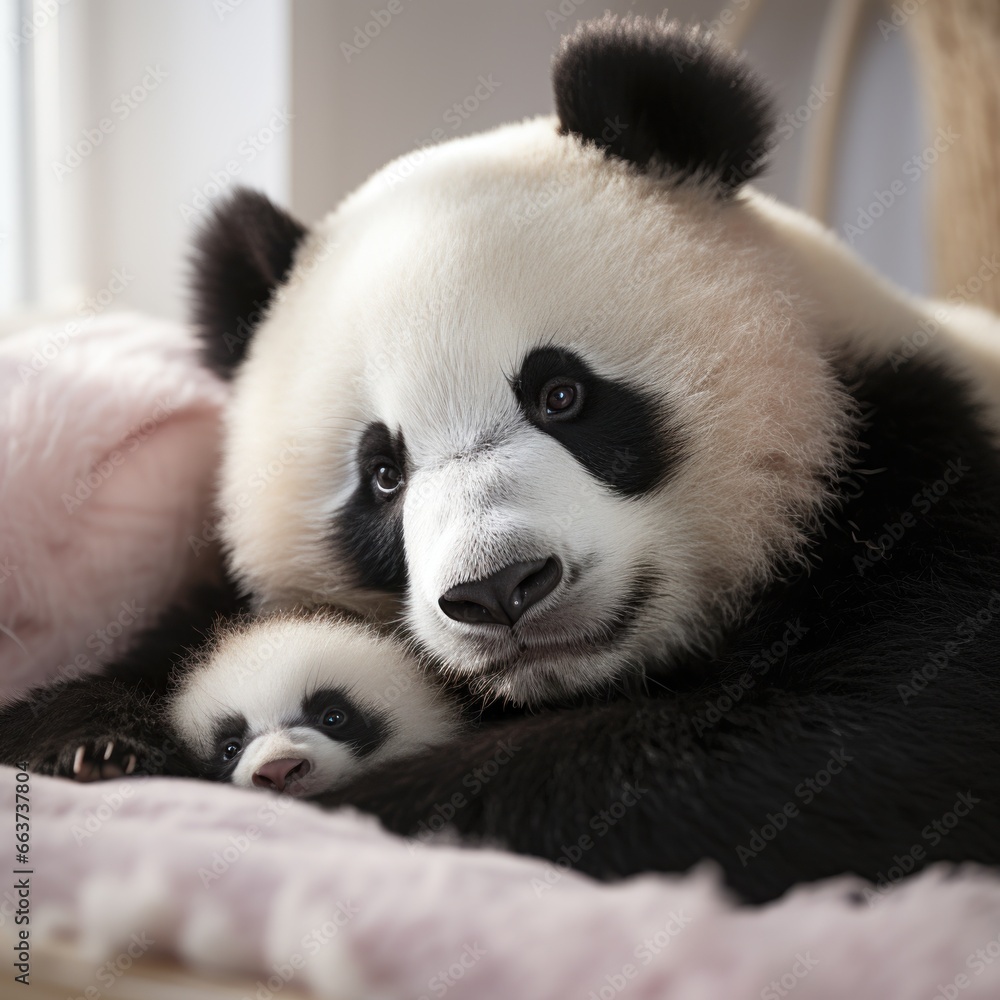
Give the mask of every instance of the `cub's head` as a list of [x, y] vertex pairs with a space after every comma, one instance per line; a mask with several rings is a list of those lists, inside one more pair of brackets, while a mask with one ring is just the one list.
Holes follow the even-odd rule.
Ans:
[[332, 603], [368, 615], [401, 616], [406, 628], [443, 668], [492, 693], [525, 702], [598, 688], [624, 672], [664, 666], [680, 651], [703, 645], [779, 567], [800, 557], [843, 432], [842, 401], [813, 335], [786, 293], [787, 248], [762, 224], [743, 182], [759, 168], [770, 143], [770, 104], [748, 68], [708, 38], [670, 25], [605, 18], [567, 38], [553, 65], [558, 114], [444, 144], [387, 166], [309, 231], [258, 195], [243, 192], [221, 207], [200, 245], [197, 316], [214, 362], [236, 378], [221, 492], [223, 530], [234, 570], [265, 609]]
[[459, 731], [459, 707], [404, 645], [367, 627], [327, 613], [299, 617], [280, 613], [221, 627], [212, 644], [187, 666], [168, 702], [169, 721], [200, 774], [207, 778], [298, 795], [314, 795], [340, 785], [369, 768], [444, 741]]

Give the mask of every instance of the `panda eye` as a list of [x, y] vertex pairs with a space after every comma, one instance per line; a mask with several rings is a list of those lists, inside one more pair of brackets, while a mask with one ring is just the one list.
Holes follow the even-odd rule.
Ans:
[[236, 740], [227, 740], [222, 744], [221, 751], [222, 760], [227, 762], [233, 760], [242, 750], [242, 744]]
[[346, 712], [339, 708], [333, 707], [325, 710], [322, 715], [321, 720], [323, 726], [327, 728], [337, 728], [344, 725], [347, 721], [348, 717]]
[[375, 463], [372, 475], [372, 481], [379, 494], [390, 495], [396, 492], [402, 484], [402, 475], [398, 467], [387, 460], [379, 459]]
[[578, 382], [574, 382], [561, 378], [550, 380], [543, 388], [540, 394], [539, 406], [549, 420], [566, 420], [577, 416], [581, 412], [584, 396], [583, 386]]

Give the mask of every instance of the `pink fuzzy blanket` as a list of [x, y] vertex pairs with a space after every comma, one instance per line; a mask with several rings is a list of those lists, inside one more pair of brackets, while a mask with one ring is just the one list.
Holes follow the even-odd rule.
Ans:
[[[93, 961], [94, 976], [76, 985], [80, 996], [116, 995], [101, 971], [105, 961], [158, 953], [174, 956], [193, 967], [246, 973], [266, 998], [289, 986], [322, 998], [475, 998], [481, 1000], [676, 998], [687, 1000], [850, 998], [854, 1000], [1000, 998], [1000, 877], [977, 869], [934, 869], [907, 880], [886, 858], [888, 885], [876, 890], [848, 879], [800, 889], [764, 909], [744, 909], [725, 896], [710, 868], [677, 877], [647, 876], [605, 886], [541, 861], [441, 844], [411, 845], [352, 812], [322, 813], [308, 804], [226, 786], [166, 779], [136, 779], [88, 785], [31, 776], [27, 875], [10, 874], [0, 895], [0, 996], [16, 996], [11, 957], [22, 905], [19, 880], [28, 880], [32, 949], [67, 941]], [[203, 532], [215, 460], [222, 387], [198, 368], [190, 339], [180, 328], [132, 317], [96, 320], [86, 331], [49, 348], [60, 328], [43, 328], [0, 342], [0, 693], [12, 692], [56, 669], [91, 668], [128, 641], [129, 628], [158, 610], [188, 576], [202, 571], [189, 540]], [[15, 771], [0, 768], [0, 790], [8, 870], [14, 870]]]
[[197, 364], [196, 342], [187, 330], [176, 325], [127, 314], [42, 326], [0, 340], [0, 675], [7, 686], [31, 684], [55, 673], [72, 677], [118, 655], [135, 632], [153, 618], [192, 575], [211, 571], [208, 555], [188, 541], [208, 519], [218, 451], [220, 408], [226, 397], [224, 385]]

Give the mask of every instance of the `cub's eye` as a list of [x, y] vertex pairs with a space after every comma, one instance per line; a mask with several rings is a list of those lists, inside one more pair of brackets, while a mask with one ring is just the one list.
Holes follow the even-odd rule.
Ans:
[[346, 724], [348, 716], [346, 712], [339, 708], [328, 708], [323, 713], [321, 719], [323, 726], [329, 728], [336, 728]]
[[402, 475], [398, 467], [385, 460], [379, 460], [375, 466], [372, 476], [373, 483], [379, 493], [387, 495], [395, 493], [402, 484]]
[[580, 383], [568, 381], [564, 379], [555, 379], [546, 384], [540, 395], [540, 404], [546, 416], [551, 419], [568, 419], [579, 414], [583, 401], [583, 387]]
[[242, 745], [239, 741], [233, 740], [227, 740], [222, 746], [222, 759], [227, 762], [232, 760], [242, 751]]

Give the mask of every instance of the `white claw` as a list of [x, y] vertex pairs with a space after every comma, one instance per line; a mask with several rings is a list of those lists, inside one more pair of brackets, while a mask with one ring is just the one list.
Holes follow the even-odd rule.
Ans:
[[114, 741], [109, 741], [106, 747], [103, 757], [105, 761], [109, 760], [112, 755], [115, 746]]
[[79, 775], [82, 769], [85, 752], [85, 745], [81, 745], [76, 749], [73, 765], [73, 775]]
[[137, 764], [137, 757], [133, 754], [129, 754], [127, 760], [126, 766], [124, 771], [125, 775], [131, 774], [134, 770]]

